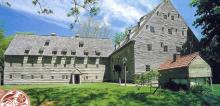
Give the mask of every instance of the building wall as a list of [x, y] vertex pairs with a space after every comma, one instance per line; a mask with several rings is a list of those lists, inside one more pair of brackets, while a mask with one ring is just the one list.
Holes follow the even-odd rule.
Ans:
[[[63, 57], [59, 60], [62, 62], [59, 62], [55, 61], [60, 59], [54, 59], [54, 57], [50, 57], [53, 59], [48, 58], [42, 59], [38, 59], [36, 63], [31, 64], [33, 63], [26, 62], [24, 61], [28, 61], [34, 58], [28, 58], [21, 56], [6, 56], [5, 66], [4, 73], [4, 84], [25, 84], [46, 83], [70, 83], [71, 81], [71, 76], [77, 69], [81, 72], [80, 78], [80, 82], [103, 82], [104, 78], [104, 73], [106, 70], [106, 64], [101, 60], [106, 60], [106, 58], [103, 58], [97, 57], [94, 59], [100, 59], [100, 63], [86, 64], [86, 60], [82, 60], [85, 62], [81, 64], [79, 64], [75, 62], [73, 64], [73, 60], [68, 64], [66, 64], [66, 59], [67, 58]], [[47, 63], [41, 64], [43, 63], [39, 61], [42, 60], [43, 62], [47, 61]], [[23, 75], [23, 79], [21, 78]], [[82, 58], [85, 59], [85, 57]], [[89, 57], [88, 60], [90, 59]], [[45, 59], [50, 59], [48, 60]], [[43, 78], [40, 77], [42, 76]]]
[[125, 58], [127, 59], [126, 65], [127, 67], [127, 75], [126, 79], [131, 81], [133, 79], [134, 75], [134, 62], [135, 64], [134, 57], [135, 59], [134, 54], [134, 43], [132, 42], [130, 43], [122, 48], [118, 51], [114, 52], [110, 57], [110, 64], [111, 62], [110, 67], [111, 68], [110, 72], [111, 70], [110, 74], [111, 72], [110, 76], [112, 81], [118, 81], [118, 74], [119, 73], [115, 72], [114, 67], [114, 65], [120, 65], [122, 66], [122, 70], [121, 75], [122, 80], [124, 80], [125, 76], [124, 78], [124, 70], [123, 63], [122, 59]]
[[181, 79], [179, 80], [183, 79], [187, 79], [188, 77], [188, 69], [186, 68], [178, 68], [180, 69], [176, 69], [164, 70], [160, 71], [159, 84], [163, 86], [165, 85], [163, 84], [165, 84], [172, 80], [173, 81], [178, 80], [176, 79]]
[[[186, 43], [192, 42], [190, 43], [196, 43], [197, 40], [194, 42], [191, 41], [195, 39], [194, 35], [187, 26], [182, 18], [176, 10], [171, 4], [167, 3], [168, 4], [162, 5], [160, 6], [146, 23], [144, 23], [144, 26], [140, 28], [140, 30], [138, 34], [135, 38], [134, 54], [135, 56], [135, 73], [141, 73], [146, 71], [146, 65], [150, 65], [152, 69], [157, 69], [162, 62], [163, 62], [168, 58], [172, 57], [174, 53], [181, 53], [176, 50], [176, 47], [180, 47], [182, 48], [187, 47], [188, 49], [187, 50], [183, 49], [182, 50], [181, 52], [184, 53], [184, 51], [183, 50], [185, 50], [185, 52], [189, 52], [191, 47], [189, 47], [190, 45]], [[152, 44], [152, 50], [148, 52], [148, 44]], [[164, 53], [164, 46], [168, 46], [168, 51]], [[154, 27], [155, 32], [151, 32], [150, 29], [151, 26]], [[172, 29], [172, 34], [168, 34], [168, 29]], [[164, 15], [167, 15], [167, 19], [164, 19]], [[171, 16], [174, 16], [174, 20], [171, 20]], [[183, 36], [182, 34], [182, 30], [184, 34]]]
[[199, 77], [212, 77], [211, 67], [199, 56], [197, 56], [190, 65], [189, 68], [189, 76], [190, 78]]

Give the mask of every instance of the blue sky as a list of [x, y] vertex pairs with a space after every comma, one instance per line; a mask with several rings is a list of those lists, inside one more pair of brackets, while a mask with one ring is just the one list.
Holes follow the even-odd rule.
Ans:
[[[71, 6], [69, 2], [71, 0], [44, 0], [44, 6], [51, 8], [54, 12], [54, 14], [48, 15], [41, 15], [36, 12], [40, 9], [32, 5], [30, 0], [8, 0], [12, 4], [11, 8], [0, 6], [0, 20], [1, 24], [0, 27], [5, 30], [6, 35], [10, 35], [16, 32], [33, 32], [40, 35], [45, 35], [54, 32], [61, 36], [74, 36], [74, 31], [69, 30], [69, 24], [74, 21], [71, 17], [66, 17], [66, 14]], [[138, 22], [139, 18], [148, 13], [162, 1], [160, 0], [100, 0], [99, 6], [101, 10], [96, 18], [99, 22], [111, 27], [114, 33], [123, 31], [127, 27], [134, 25]], [[193, 27], [192, 24], [195, 19], [194, 14], [196, 9], [192, 9], [189, 5], [191, 0], [171, 0], [173, 4], [183, 17], [188, 25], [193, 31], [197, 37], [197, 38], [201, 38], [200, 30]], [[80, 17], [80, 21], [85, 21], [87, 18], [83, 9]]]

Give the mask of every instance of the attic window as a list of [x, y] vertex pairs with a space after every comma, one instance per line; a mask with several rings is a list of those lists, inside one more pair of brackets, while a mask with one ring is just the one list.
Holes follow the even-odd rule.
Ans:
[[55, 55], [57, 54], [57, 51], [52, 51], [52, 54]]
[[71, 55], [76, 55], [76, 51], [75, 50], [71, 50]]
[[45, 49], [41, 48], [38, 53], [41, 54], [43, 54], [44, 50]]
[[45, 46], [49, 46], [50, 40], [47, 40], [44, 45]]
[[154, 27], [152, 26], [150, 26], [150, 32], [154, 33], [155, 31]]
[[164, 15], [164, 19], [167, 19], [167, 15]]
[[146, 25], [146, 29], [148, 29], [148, 27], [150, 26]]
[[83, 42], [79, 42], [79, 47], [83, 47], [84, 45], [84, 43]]
[[95, 51], [95, 54], [98, 56], [100, 56], [101, 52], [99, 51]]
[[26, 49], [24, 53], [27, 54], [29, 54], [30, 50]]
[[85, 50], [84, 53], [84, 55], [88, 55], [89, 54], [88, 50]]
[[67, 51], [66, 50], [62, 50], [61, 53], [62, 55], [66, 55], [67, 53]]

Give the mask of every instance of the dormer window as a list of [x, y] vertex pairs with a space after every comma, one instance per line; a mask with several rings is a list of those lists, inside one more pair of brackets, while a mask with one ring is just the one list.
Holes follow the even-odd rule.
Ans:
[[52, 53], [54, 55], [56, 55], [58, 50], [57, 48], [53, 48]]
[[45, 46], [49, 46], [50, 40], [47, 40], [44, 45]]
[[88, 50], [84, 50], [84, 55], [87, 55], [87, 57], [89, 53]]
[[24, 53], [27, 54], [29, 54], [30, 50], [26, 49]]
[[57, 54], [57, 51], [52, 51], [52, 54], [55, 55]]
[[38, 53], [41, 54], [43, 54], [44, 50], [43, 48], [40, 48]]
[[76, 55], [76, 50], [71, 50], [71, 55]]
[[100, 56], [101, 52], [97, 50], [96, 49], [95, 54], [98, 56]]
[[67, 54], [67, 50], [65, 49], [64, 48], [61, 52], [62, 55], [66, 55]]
[[79, 47], [83, 47], [84, 45], [84, 43], [83, 42], [79, 42]]

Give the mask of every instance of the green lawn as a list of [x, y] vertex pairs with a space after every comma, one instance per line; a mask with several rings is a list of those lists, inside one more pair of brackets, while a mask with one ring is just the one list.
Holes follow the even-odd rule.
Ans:
[[[173, 92], [165, 90], [161, 90], [155, 94], [150, 93], [150, 89], [148, 87], [144, 87], [140, 89], [138, 89], [135, 87], [125, 87], [117, 85], [119, 84], [107, 83], [94, 83], [90, 84], [86, 84], [72, 85], [67, 84], [51, 85], [22, 85], [6, 86], [0, 87], [8, 90], [11, 89], [19, 89], [25, 91], [30, 98], [32, 106], [37, 106], [41, 105], [46, 106], [147, 106], [145, 105], [160, 106], [162, 105], [167, 106], [180, 106], [184, 105], [191, 106], [199, 106], [203, 104], [203, 99], [201, 99], [201, 97], [194, 95], [190, 93], [186, 93], [182, 91], [180, 92]], [[219, 89], [220, 85], [217, 85], [213, 88], [216, 90], [214, 91], [220, 93], [215, 88]]]

